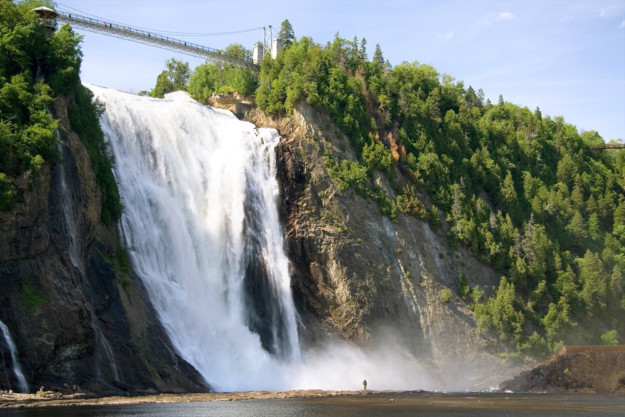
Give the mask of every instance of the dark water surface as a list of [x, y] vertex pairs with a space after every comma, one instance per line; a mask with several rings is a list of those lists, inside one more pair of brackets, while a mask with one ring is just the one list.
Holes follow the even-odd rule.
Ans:
[[339, 417], [362, 416], [428, 416], [432, 417], [447, 416], [470, 416], [474, 417], [489, 416], [515, 417], [522, 416], [548, 416], [552, 417], [577, 416], [625, 416], [625, 395], [575, 394], [504, 394], [496, 393], [460, 394], [428, 394], [380, 394], [364, 396], [357, 396], [292, 399], [277, 399], [156, 404], [146, 404], [115, 406], [82, 406], [0, 410], [1, 416], [22, 417], [117, 417], [136, 416], [169, 417], [231, 416], [235, 417], [258, 416], [322, 416]]

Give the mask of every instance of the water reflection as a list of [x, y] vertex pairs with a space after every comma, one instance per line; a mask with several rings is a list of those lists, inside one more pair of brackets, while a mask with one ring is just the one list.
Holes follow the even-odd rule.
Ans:
[[489, 417], [500, 416], [505, 417], [546, 416], [553, 417], [576, 416], [594, 416], [613, 417], [625, 415], [625, 395], [569, 394], [461, 394], [428, 394], [385, 394], [323, 398], [254, 400], [159, 404], [145, 404], [118, 406], [90, 406], [3, 410], [9, 417], [117, 417], [136, 416], [169, 417], [230, 416], [234, 417], [257, 416], [294, 416], [315, 417], [319, 416], [338, 417], [367, 416], [421, 416], [440, 417], [444, 416], [461, 417], [467, 416], [480, 417]]

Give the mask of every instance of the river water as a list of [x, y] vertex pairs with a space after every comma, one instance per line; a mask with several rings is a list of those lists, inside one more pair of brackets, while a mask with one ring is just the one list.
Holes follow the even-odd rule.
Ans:
[[345, 417], [358, 416], [427, 416], [432, 417], [447, 416], [458, 417], [465, 416], [480, 417], [493, 416], [506, 417], [539, 416], [559, 417], [570, 416], [625, 416], [625, 395], [573, 394], [514, 394], [492, 393], [453, 394], [411, 393], [383, 393], [375, 395], [294, 399], [277, 399], [160, 404], [144, 404], [117, 406], [91, 406], [4, 410], [6, 414], [0, 411], [0, 415], [15, 417], [84, 417], [119, 417], [136, 416], [169, 417], [230, 416], [235, 417], [258, 416], [295, 416], [304, 417], [311, 416]]

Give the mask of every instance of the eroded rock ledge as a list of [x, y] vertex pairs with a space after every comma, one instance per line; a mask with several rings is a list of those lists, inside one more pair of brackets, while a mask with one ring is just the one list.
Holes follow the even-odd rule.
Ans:
[[510, 390], [516, 392], [556, 392], [561, 391], [607, 393], [625, 393], [625, 344], [615, 346], [572, 346], [564, 347], [545, 362], [528, 371], [522, 373], [513, 379], [500, 384], [500, 390]]

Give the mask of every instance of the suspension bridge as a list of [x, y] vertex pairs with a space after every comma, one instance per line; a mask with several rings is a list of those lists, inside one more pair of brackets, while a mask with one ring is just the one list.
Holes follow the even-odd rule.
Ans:
[[260, 70], [259, 63], [265, 51], [271, 51], [272, 45], [272, 26], [263, 27], [265, 33], [263, 44], [255, 46], [253, 59], [244, 59], [226, 54], [223, 50], [216, 49], [183, 40], [173, 38], [165, 35], [104, 20], [67, 12], [50, 9], [46, 7], [39, 7], [33, 10], [39, 15], [42, 22], [52, 31], [56, 30], [58, 21], [68, 23], [73, 26], [81, 28], [85, 30], [149, 45], [179, 52], [205, 59], [210, 62], [219, 62], [246, 68], [256, 72]]
[[625, 149], [625, 144], [621, 143], [606, 143], [608, 144], [588, 145], [589, 149], [595, 150], [616, 149]]

